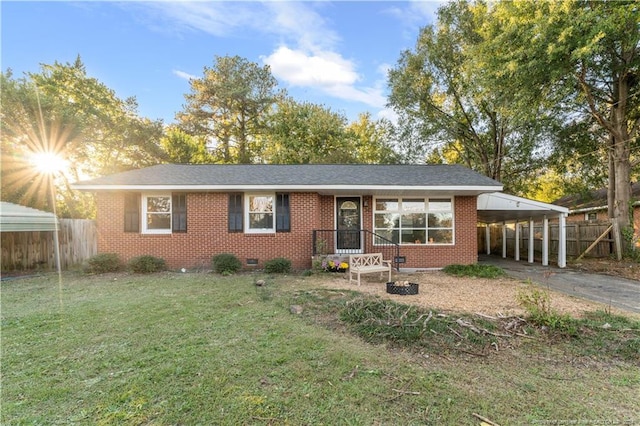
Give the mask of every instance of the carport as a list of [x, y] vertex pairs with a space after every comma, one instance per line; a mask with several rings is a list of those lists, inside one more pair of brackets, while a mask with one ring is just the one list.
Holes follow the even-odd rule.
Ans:
[[58, 224], [56, 216], [52, 213], [39, 210], [7, 202], [0, 202], [0, 232], [21, 232], [44, 231], [56, 231]]
[[59, 222], [56, 216], [52, 213], [39, 210], [7, 202], [0, 202], [0, 233], [2, 236], [2, 257], [3, 265], [10, 264], [14, 264], [15, 259], [26, 259], [32, 254], [28, 247], [14, 245], [15, 241], [10, 237], [14, 234], [36, 233], [41, 231], [48, 232], [53, 232], [54, 246], [54, 257], [58, 273], [61, 269], [58, 236], [59, 226]]
[[560, 268], [566, 267], [566, 218], [569, 212], [568, 208], [497, 192], [480, 194], [477, 199], [477, 209], [478, 221], [486, 226], [486, 253], [490, 255], [490, 225], [498, 225], [502, 227], [502, 257], [507, 258], [507, 224], [515, 224], [515, 239], [514, 260], [519, 261], [520, 257], [519, 251], [521, 235], [520, 226], [521, 222], [528, 222], [529, 226], [528, 247], [528, 263], [534, 263], [534, 226], [535, 222], [542, 223], [542, 265], [549, 266], [549, 219], [557, 219], [559, 224], [558, 251], [557, 263]]

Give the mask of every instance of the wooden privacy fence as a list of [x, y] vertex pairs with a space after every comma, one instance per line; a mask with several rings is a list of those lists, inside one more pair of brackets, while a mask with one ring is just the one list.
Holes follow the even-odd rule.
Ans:
[[[31, 270], [54, 270], [56, 266], [54, 246], [54, 231], [32, 231], [28, 232], [1, 232], [1, 268], [3, 272]], [[60, 219], [59, 239], [61, 267], [65, 269], [81, 263], [97, 253], [97, 233], [95, 221], [80, 219]]]
[[[610, 222], [568, 222], [566, 226], [567, 257], [578, 257], [610, 227]], [[615, 245], [611, 234], [600, 240], [591, 251], [587, 253], [585, 257], [601, 258], [615, 255]], [[503, 235], [501, 226], [490, 226], [491, 254], [502, 254], [502, 241]], [[525, 260], [528, 256], [529, 238], [529, 228], [528, 223], [520, 223], [520, 258]], [[558, 255], [558, 241], [559, 229], [558, 224], [549, 224], [549, 256]], [[515, 253], [515, 224], [507, 224], [507, 257], [513, 257]], [[536, 224], [534, 228], [534, 257], [540, 258], [542, 253], [542, 224]], [[478, 249], [480, 253], [486, 253], [485, 234], [485, 227], [478, 227]]]

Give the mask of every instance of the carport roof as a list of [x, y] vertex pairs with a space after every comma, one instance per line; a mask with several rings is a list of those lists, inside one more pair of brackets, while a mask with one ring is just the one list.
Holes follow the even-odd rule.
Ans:
[[56, 216], [52, 213], [39, 210], [7, 202], [0, 202], [0, 232], [54, 231], [56, 230], [57, 220]]
[[477, 209], [478, 221], [484, 223], [493, 223], [518, 221], [531, 219], [536, 220], [542, 220], [544, 216], [551, 218], [560, 215], [568, 215], [569, 209], [564, 207], [532, 200], [498, 192], [480, 194], [477, 199]]

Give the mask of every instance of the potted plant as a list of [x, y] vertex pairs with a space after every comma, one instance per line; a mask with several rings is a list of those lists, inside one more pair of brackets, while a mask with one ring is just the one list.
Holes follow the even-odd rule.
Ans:
[[327, 262], [326, 258], [323, 262], [322, 266], [323, 270], [330, 272], [345, 272], [347, 271], [349, 266], [348, 263], [344, 262], [337, 262], [332, 260], [328, 260]]

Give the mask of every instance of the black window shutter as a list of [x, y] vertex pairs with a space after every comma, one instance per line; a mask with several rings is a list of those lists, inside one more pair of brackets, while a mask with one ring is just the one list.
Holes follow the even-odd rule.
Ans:
[[139, 232], [140, 226], [140, 193], [126, 193], [124, 196], [124, 232]]
[[289, 194], [287, 193], [276, 193], [276, 232], [290, 232], [290, 217]]
[[243, 232], [243, 193], [229, 193], [228, 214], [228, 232]]
[[187, 232], [187, 215], [186, 194], [172, 194], [172, 232]]

